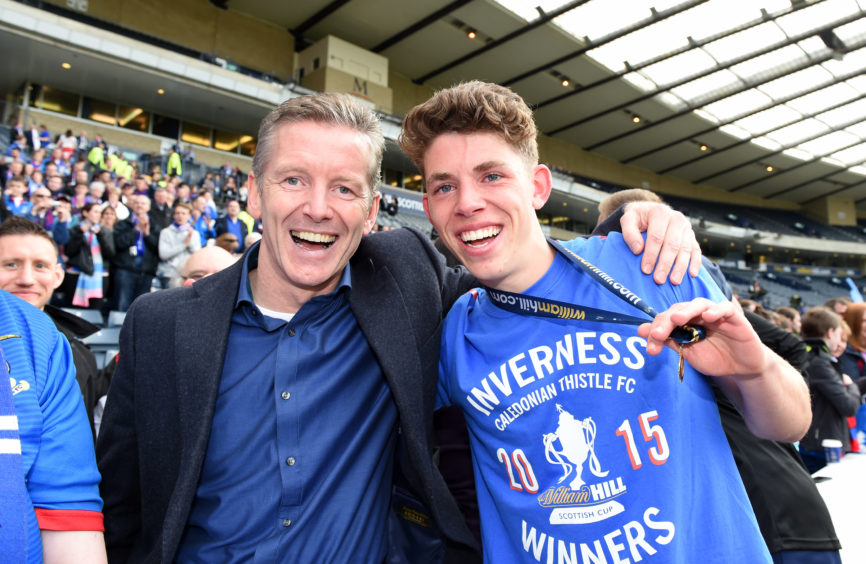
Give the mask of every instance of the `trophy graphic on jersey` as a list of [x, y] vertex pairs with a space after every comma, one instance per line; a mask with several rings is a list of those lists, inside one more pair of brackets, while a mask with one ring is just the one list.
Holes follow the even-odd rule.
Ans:
[[[601, 478], [607, 476], [608, 471], [603, 471], [594, 450], [594, 446], [596, 434], [596, 425], [590, 416], [580, 421], [563, 409], [560, 404], [555, 404], [559, 414], [558, 425], [554, 433], [548, 433], [543, 436], [546, 460], [552, 464], [559, 464], [564, 472], [558, 483], [561, 483], [574, 473], [574, 477], [569, 486], [572, 490], [580, 490], [585, 483], [582, 477], [585, 462], [589, 460], [589, 469], [594, 476]], [[559, 447], [555, 446], [558, 441]]]

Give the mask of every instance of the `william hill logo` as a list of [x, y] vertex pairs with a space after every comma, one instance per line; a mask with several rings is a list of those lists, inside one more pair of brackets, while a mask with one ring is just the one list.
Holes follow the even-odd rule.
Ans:
[[546, 489], [538, 498], [538, 502], [541, 507], [555, 507], [588, 506], [604, 502], [625, 493], [626, 489], [621, 477], [614, 479], [603, 481], [596, 484], [583, 485], [580, 490], [574, 490], [565, 486]]

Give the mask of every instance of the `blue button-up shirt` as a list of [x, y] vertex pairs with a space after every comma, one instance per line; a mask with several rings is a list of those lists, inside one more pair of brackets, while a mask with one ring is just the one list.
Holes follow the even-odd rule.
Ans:
[[289, 322], [263, 315], [255, 304], [249, 284], [248, 272], [257, 267], [258, 247], [247, 255], [234, 311], [209, 443], [200, 481], [177, 562], [382, 562], [387, 549], [386, 520], [389, 508], [397, 414], [390, 390], [347, 302], [352, 280], [348, 265], [335, 292], [309, 300]]

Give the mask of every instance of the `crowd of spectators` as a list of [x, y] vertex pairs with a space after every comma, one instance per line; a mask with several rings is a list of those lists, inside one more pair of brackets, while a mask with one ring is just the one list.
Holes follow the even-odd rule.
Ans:
[[0, 180], [3, 190], [1, 216], [19, 216], [31, 220], [46, 230], [58, 246], [58, 260], [66, 274], [63, 284], [53, 296], [54, 305], [100, 309], [105, 316], [110, 311], [125, 311], [136, 297], [153, 289], [181, 285], [183, 264], [190, 255], [200, 248], [215, 244], [232, 253], [240, 253], [261, 233], [261, 226], [244, 209], [248, 192], [245, 175], [227, 163], [215, 174], [208, 171], [194, 186], [188, 183], [183, 173], [183, 163], [178, 146], [172, 148], [163, 167], [156, 165], [146, 166], [137, 160], [127, 159], [121, 150], [110, 151], [106, 142], [98, 134], [91, 140], [83, 130], [78, 136], [68, 130], [53, 137], [46, 127], [33, 125], [26, 131], [20, 123], [12, 128], [8, 148], [0, 163]]
[[778, 327], [800, 338], [805, 345], [809, 355], [806, 373], [812, 397], [813, 420], [810, 430], [800, 443], [800, 452], [808, 469], [814, 473], [826, 464], [824, 440], [839, 441], [844, 452], [859, 451], [862, 437], [858, 437], [857, 415], [866, 391], [866, 303], [853, 303], [847, 296], [829, 299], [823, 306], [813, 307], [803, 311], [794, 307], [781, 307], [774, 311], [766, 309], [754, 300], [739, 299], [743, 308], [769, 321]]

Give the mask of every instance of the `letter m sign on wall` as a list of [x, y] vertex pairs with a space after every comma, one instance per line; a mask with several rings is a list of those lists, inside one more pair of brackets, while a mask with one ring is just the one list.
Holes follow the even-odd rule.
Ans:
[[362, 80], [357, 77], [354, 78], [353, 91], [358, 92], [366, 96], [368, 95], [367, 86], [367, 80]]

